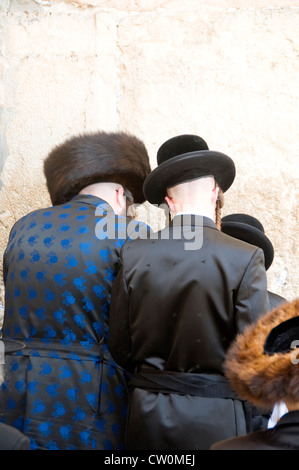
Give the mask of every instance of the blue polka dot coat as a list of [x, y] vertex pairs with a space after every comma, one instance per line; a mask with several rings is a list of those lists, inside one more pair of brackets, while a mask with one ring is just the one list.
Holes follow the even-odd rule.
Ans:
[[5, 357], [6, 378], [0, 393], [1, 421], [14, 426], [30, 437], [30, 449], [122, 449], [127, 399], [127, 377], [123, 370], [114, 362], [107, 347], [108, 329], [108, 318], [111, 287], [117, 271], [120, 249], [127, 239], [129, 219], [115, 216], [107, 222], [107, 204], [96, 196], [78, 195], [68, 203], [33, 212], [19, 220], [12, 229], [4, 257], [5, 305], [3, 336], [23, 340], [26, 346], [23, 350]]

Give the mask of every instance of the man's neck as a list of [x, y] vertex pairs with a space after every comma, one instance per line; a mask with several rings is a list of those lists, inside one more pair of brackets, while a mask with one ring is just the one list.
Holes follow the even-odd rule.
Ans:
[[211, 214], [202, 210], [199, 209], [193, 210], [191, 207], [190, 210], [186, 210], [175, 213], [175, 216], [178, 216], [186, 214], [191, 215], [189, 214], [202, 216], [210, 218], [213, 222], [215, 222], [215, 218], [211, 216]]

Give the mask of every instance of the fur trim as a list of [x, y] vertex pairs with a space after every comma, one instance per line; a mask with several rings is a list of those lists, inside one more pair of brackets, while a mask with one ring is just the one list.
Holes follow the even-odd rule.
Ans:
[[264, 353], [264, 346], [267, 336], [273, 328], [284, 321], [299, 315], [299, 297], [292, 302], [286, 303], [275, 309], [259, 319], [256, 323], [246, 328], [244, 334], [238, 335], [236, 339], [229, 348], [224, 365], [225, 373], [232, 387], [239, 397], [265, 409], [272, 409], [275, 403], [280, 401], [299, 402], [299, 364], [296, 364], [293, 358], [297, 356], [297, 361], [299, 358], [299, 351], [293, 350], [286, 353], [276, 353], [272, 355], [268, 355]]
[[44, 171], [51, 200], [54, 205], [64, 203], [68, 201], [88, 185], [98, 182], [117, 182], [130, 190], [136, 203], [142, 203], [145, 199], [142, 192], [142, 186], [145, 178], [150, 172], [150, 166], [148, 154], [143, 142], [134, 136], [124, 133], [113, 133], [100, 132], [82, 135], [71, 138], [54, 148], [47, 157], [44, 163]]

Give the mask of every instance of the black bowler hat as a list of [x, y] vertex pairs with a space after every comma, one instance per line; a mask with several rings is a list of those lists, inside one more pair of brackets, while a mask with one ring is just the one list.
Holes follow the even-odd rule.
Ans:
[[224, 193], [230, 187], [234, 180], [235, 176], [235, 166], [233, 160], [225, 154], [215, 151], [209, 150], [207, 143], [200, 137], [195, 135], [183, 134], [172, 138], [163, 143], [159, 149], [157, 155], [157, 160], [158, 166], [146, 177], [143, 187], [143, 191], [146, 198], [151, 204], [159, 204], [163, 203], [166, 195], [167, 188], [205, 176], [213, 176]]
[[274, 256], [274, 248], [269, 238], [265, 235], [263, 226], [259, 220], [252, 216], [240, 213], [224, 216], [221, 221], [221, 231], [235, 238], [239, 239], [256, 246], [262, 249], [264, 253], [265, 263], [265, 269], [268, 270], [272, 263]]

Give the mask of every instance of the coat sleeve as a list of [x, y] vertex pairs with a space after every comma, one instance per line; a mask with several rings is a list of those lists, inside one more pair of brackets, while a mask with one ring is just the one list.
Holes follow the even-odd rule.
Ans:
[[120, 265], [119, 270], [112, 287], [111, 302], [109, 312], [109, 330], [108, 347], [113, 358], [121, 367], [130, 372], [134, 370], [132, 362], [131, 340], [129, 322], [129, 297], [126, 282], [123, 273], [122, 259], [120, 256]]
[[246, 326], [256, 321], [261, 316], [267, 313], [270, 309], [267, 287], [267, 279], [264, 264], [264, 255], [262, 250], [259, 247], [254, 253], [247, 267], [237, 292], [235, 305], [236, 325], [238, 333], [242, 333]]

